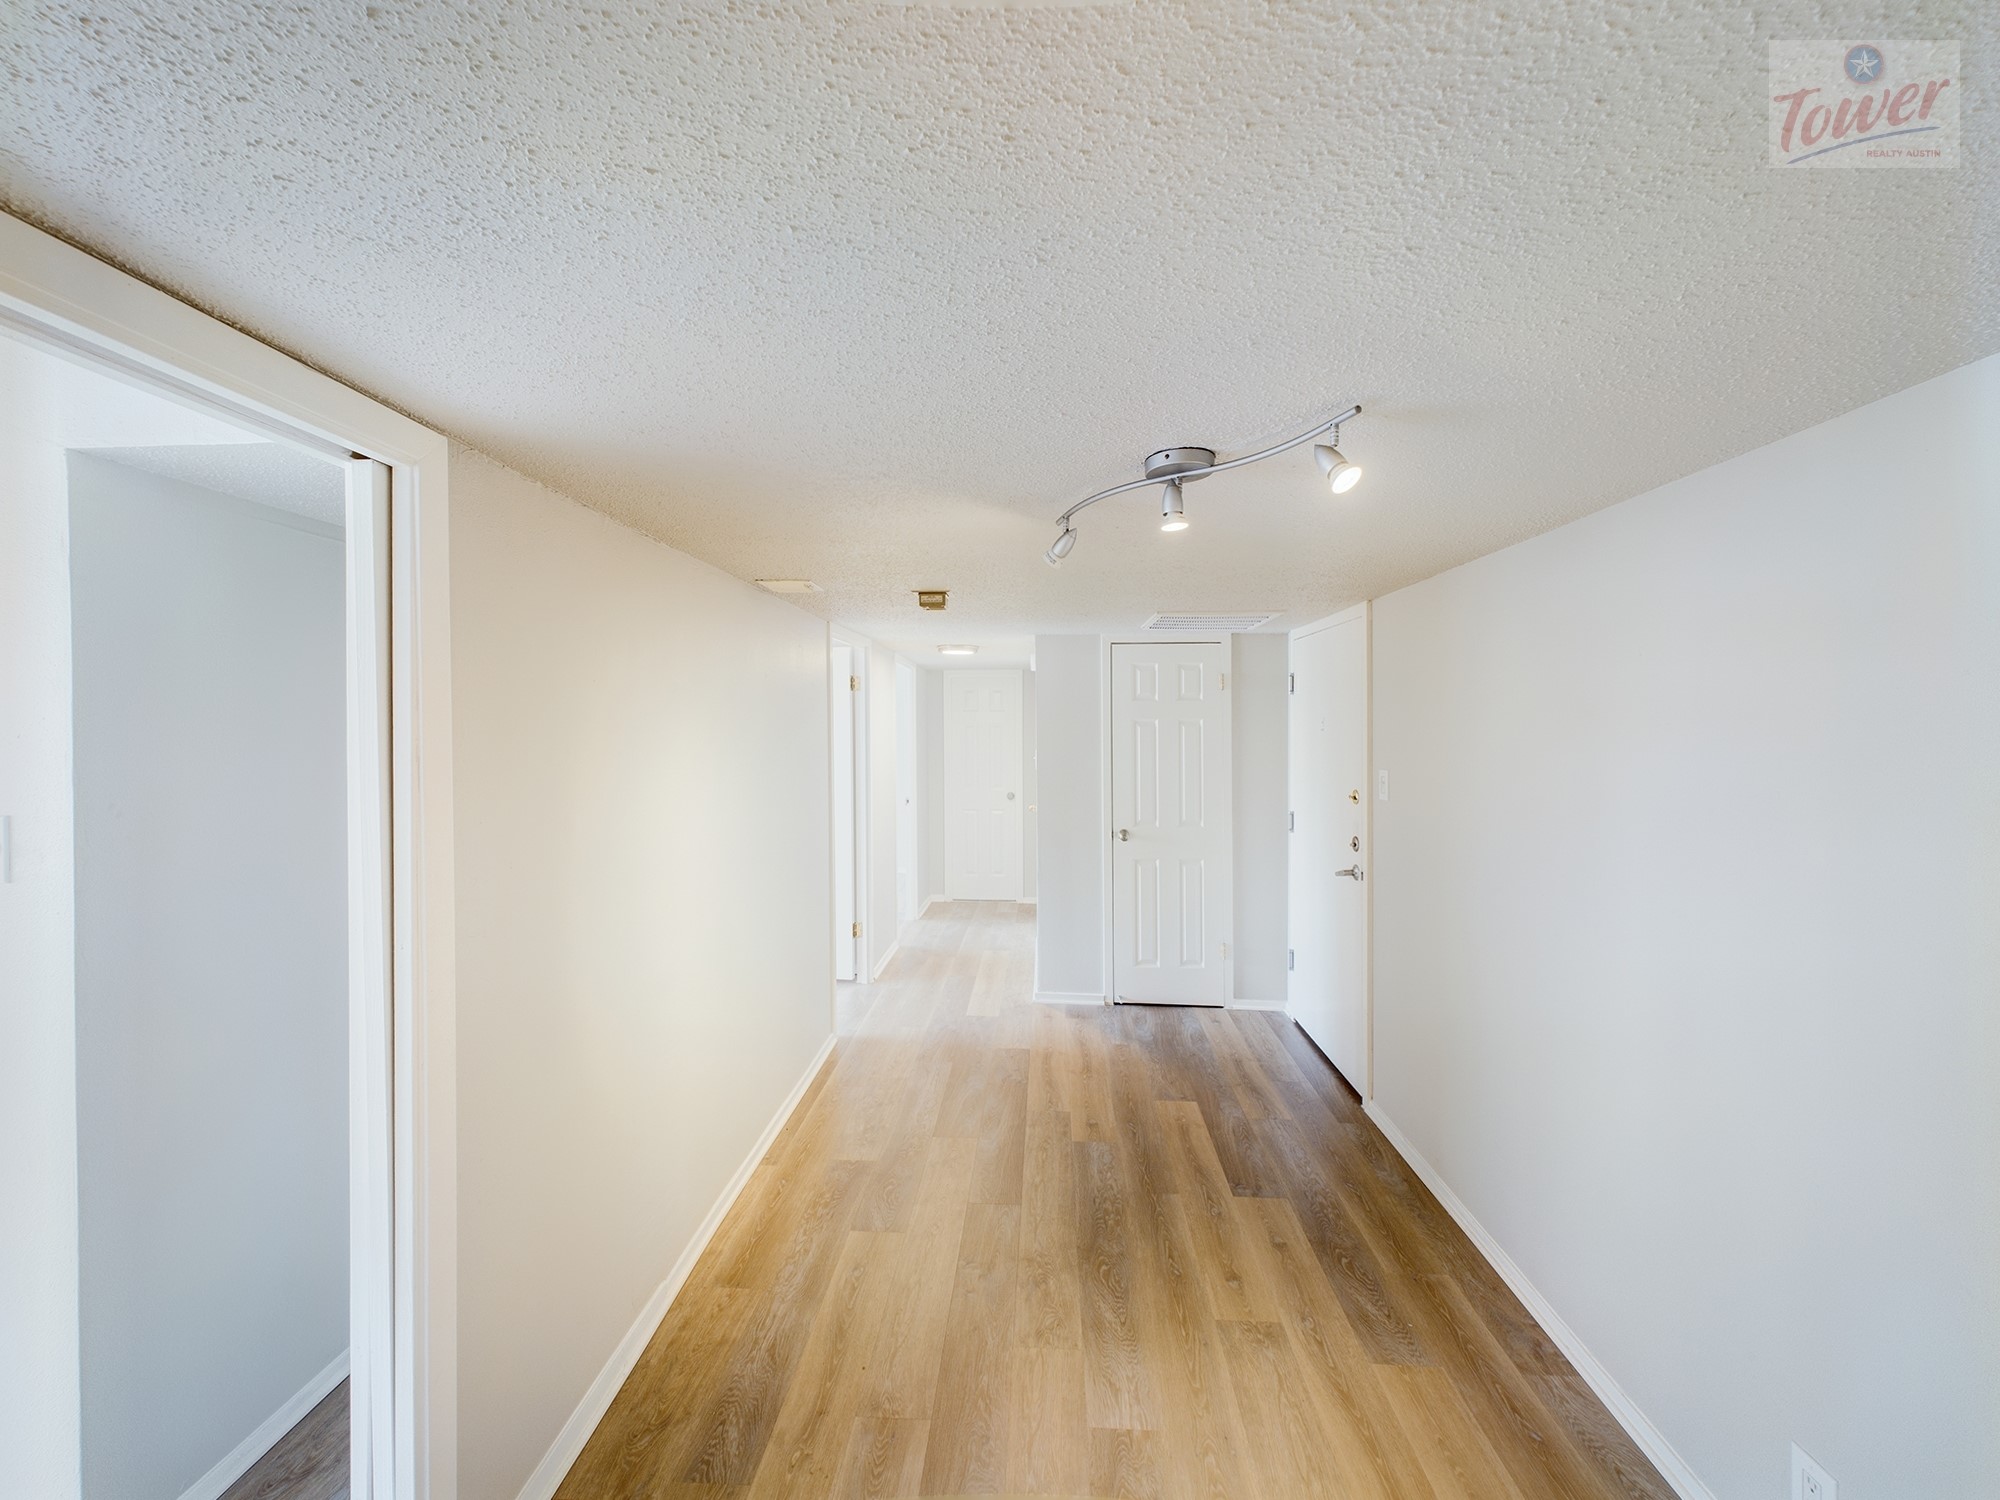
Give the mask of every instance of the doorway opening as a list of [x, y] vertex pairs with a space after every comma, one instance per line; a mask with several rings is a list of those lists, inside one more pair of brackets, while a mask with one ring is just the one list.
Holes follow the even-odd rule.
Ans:
[[271, 1498], [350, 1489], [350, 1182], [347, 464], [244, 428], [9, 335], [1, 341], [11, 638], [43, 646], [40, 671], [7, 674], [7, 716], [30, 733], [10, 776], [9, 832], [42, 959], [70, 958], [68, 984], [26, 988], [51, 1024], [66, 1007], [73, 1060], [76, 1447], [84, 1494], [150, 1493], [209, 1500], [250, 1487]]
[[0, 220], [0, 724], [0, 991], [24, 1001], [0, 1008], [0, 1136], [15, 1228], [0, 1276], [0, 1320], [10, 1331], [0, 1384], [11, 1473], [23, 1493], [225, 1495], [304, 1421], [356, 1500], [431, 1494], [454, 1457], [427, 1435], [452, 1430], [455, 1388], [451, 1242], [455, 1221], [451, 1025], [449, 623], [443, 612], [448, 445], [434, 433], [28, 226]]

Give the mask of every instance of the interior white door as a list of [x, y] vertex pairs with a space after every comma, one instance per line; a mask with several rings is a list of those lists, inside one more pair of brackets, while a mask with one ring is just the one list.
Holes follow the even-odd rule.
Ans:
[[1369, 1034], [1366, 987], [1367, 719], [1367, 620], [1359, 614], [1293, 637], [1290, 650], [1293, 687], [1290, 701], [1288, 781], [1294, 828], [1290, 837], [1288, 930], [1293, 964], [1288, 987], [1289, 1012], [1351, 1085], [1365, 1096], [1368, 1091]]
[[946, 896], [951, 899], [1018, 900], [1022, 874], [1021, 731], [1022, 682], [1019, 670], [984, 669], [944, 671]]
[[829, 686], [831, 723], [833, 856], [833, 930], [836, 980], [853, 982], [858, 976], [856, 820], [855, 769], [855, 668], [853, 648], [835, 643], [829, 651]]
[[1113, 995], [1120, 1002], [1223, 1005], [1227, 999], [1232, 880], [1230, 720], [1224, 693], [1228, 649], [1220, 643], [1113, 644], [1111, 758], [1114, 946]]

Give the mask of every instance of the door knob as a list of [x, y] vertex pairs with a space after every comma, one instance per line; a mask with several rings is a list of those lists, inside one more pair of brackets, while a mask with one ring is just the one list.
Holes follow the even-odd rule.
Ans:
[[1129, 830], [1121, 828], [1117, 830], [1116, 836], [1121, 841], [1129, 841]]
[[1362, 870], [1357, 864], [1348, 868], [1333, 872], [1338, 876], [1348, 877], [1360, 882], [1364, 878]]

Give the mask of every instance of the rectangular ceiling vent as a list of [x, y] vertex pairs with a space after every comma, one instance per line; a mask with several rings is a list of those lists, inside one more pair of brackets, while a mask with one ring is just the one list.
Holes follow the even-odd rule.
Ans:
[[1275, 612], [1230, 614], [1157, 613], [1146, 622], [1143, 628], [1152, 631], [1180, 633], [1197, 632], [1216, 632], [1231, 633], [1252, 631], [1267, 624], [1276, 617]]

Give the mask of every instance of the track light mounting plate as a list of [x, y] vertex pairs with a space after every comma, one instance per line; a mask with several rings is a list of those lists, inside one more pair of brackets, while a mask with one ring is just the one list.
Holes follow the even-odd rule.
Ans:
[[1210, 468], [1216, 463], [1216, 451], [1202, 447], [1172, 447], [1153, 452], [1145, 458], [1144, 471], [1148, 480], [1161, 480]]

